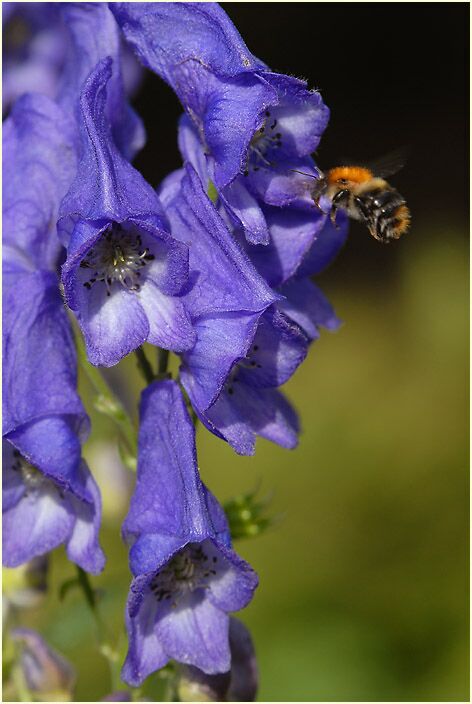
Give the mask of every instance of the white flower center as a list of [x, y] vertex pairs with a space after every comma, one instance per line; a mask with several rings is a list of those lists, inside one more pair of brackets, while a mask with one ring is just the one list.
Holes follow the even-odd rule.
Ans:
[[105, 284], [108, 296], [111, 295], [111, 287], [116, 282], [120, 284], [129, 292], [138, 292], [140, 288], [141, 271], [146, 264], [156, 258], [148, 248], [143, 247], [141, 235], [124, 230], [118, 225], [114, 224], [109, 227], [100, 239], [81, 262], [80, 266], [91, 270], [92, 275], [83, 285], [89, 290], [95, 283], [101, 282]]

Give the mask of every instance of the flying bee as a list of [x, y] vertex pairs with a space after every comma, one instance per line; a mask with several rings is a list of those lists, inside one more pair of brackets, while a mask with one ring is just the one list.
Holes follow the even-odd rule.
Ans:
[[369, 167], [349, 165], [332, 168], [325, 174], [320, 172], [316, 182], [310, 192], [315, 204], [319, 208], [320, 197], [326, 196], [331, 202], [330, 216], [333, 223], [338, 209], [342, 208], [351, 218], [365, 223], [370, 233], [376, 240], [387, 243], [397, 239], [409, 229], [411, 219], [410, 212], [402, 195], [382, 177], [396, 173], [403, 166], [404, 152], [397, 152]]

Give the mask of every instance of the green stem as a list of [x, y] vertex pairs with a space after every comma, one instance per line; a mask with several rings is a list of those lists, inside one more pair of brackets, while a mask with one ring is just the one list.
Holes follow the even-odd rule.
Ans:
[[108, 416], [116, 425], [124, 442], [127, 452], [131, 457], [135, 457], [137, 453], [137, 446], [136, 431], [131, 419], [120, 401], [114, 395], [101, 373], [99, 368], [95, 367], [88, 362], [85, 348], [81, 334], [77, 329], [75, 337], [79, 363], [87, 378], [97, 394], [94, 400], [94, 407], [101, 413]]
[[143, 377], [147, 384], [151, 384], [155, 380], [155, 376], [150, 363], [146, 356], [142, 347], [138, 347], [134, 352], [137, 358], [138, 367]]
[[24, 702], [33, 702], [33, 696], [28, 687], [26, 682], [22, 668], [19, 662], [12, 666], [12, 679], [18, 695], [19, 701]]

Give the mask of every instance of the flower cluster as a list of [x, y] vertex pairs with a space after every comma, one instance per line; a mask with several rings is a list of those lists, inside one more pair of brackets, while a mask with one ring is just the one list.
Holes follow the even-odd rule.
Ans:
[[[6, 56], [7, 80], [21, 71], [25, 88], [7, 95], [7, 110], [12, 105], [4, 130], [4, 443], [4, 565], [19, 566], [65, 543], [69, 558], [94, 575], [102, 570], [105, 560], [98, 542], [101, 496], [80, 451], [90, 425], [77, 391], [77, 366], [72, 321], [83, 336], [88, 362], [97, 367], [111, 367], [146, 342], [181, 359], [178, 380], [170, 379], [164, 368], [149, 373], [141, 396], [136, 486], [122, 532], [130, 550], [131, 585], [126, 612], [129, 648], [121, 677], [133, 687], [172, 659], [182, 664], [182, 686], [214, 687], [223, 696], [256, 696], [254, 654], [248, 633], [229, 614], [248, 605], [257, 585], [257, 575], [232, 549], [230, 530], [222, 507], [200, 479], [197, 465], [194, 423], [196, 419], [240, 454], [254, 454], [257, 435], [292, 450], [298, 443], [299, 423], [296, 412], [280, 389], [296, 371], [322, 327], [333, 330], [340, 324], [330, 304], [311, 279], [331, 262], [346, 239], [346, 220], [340, 212], [334, 225], [309, 194], [319, 173], [312, 157], [330, 116], [319, 93], [293, 77], [275, 73], [251, 54], [224, 11], [214, 3], [71, 3], [50, 7], [51, 18], [46, 26], [30, 8], [23, 17], [33, 25], [35, 44]], [[131, 69], [131, 52], [174, 90], [185, 109], [177, 130], [183, 165], [154, 190], [130, 162], [145, 140], [143, 126], [128, 101], [140, 70]], [[41, 40], [53, 50], [39, 64], [35, 57]]]

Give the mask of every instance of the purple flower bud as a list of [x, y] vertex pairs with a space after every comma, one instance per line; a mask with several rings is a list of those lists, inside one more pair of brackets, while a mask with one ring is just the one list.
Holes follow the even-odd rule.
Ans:
[[73, 667], [61, 654], [51, 648], [37, 632], [26, 628], [16, 628], [11, 634], [14, 641], [19, 644], [21, 650], [20, 659], [20, 664], [28, 689], [38, 698], [45, 701], [50, 700], [60, 701], [62, 699], [66, 701], [70, 700], [76, 677]]

